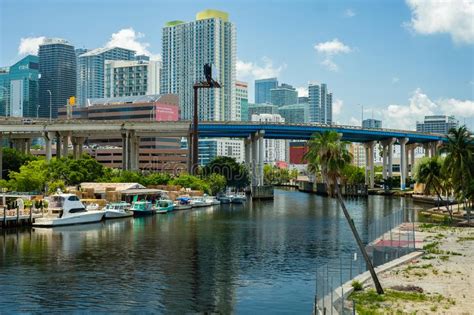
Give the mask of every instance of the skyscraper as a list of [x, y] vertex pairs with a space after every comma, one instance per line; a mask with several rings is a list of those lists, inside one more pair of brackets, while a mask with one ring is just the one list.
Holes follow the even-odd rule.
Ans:
[[270, 90], [270, 94], [271, 98], [270, 103], [274, 105], [281, 106], [297, 104], [298, 102], [298, 93], [294, 87], [288, 84], [283, 84], [277, 87]]
[[382, 128], [382, 122], [381, 120], [373, 119], [364, 119], [362, 122], [362, 128], [372, 129], [377, 128]]
[[271, 95], [270, 90], [278, 87], [278, 82], [277, 78], [266, 78], [268, 79], [263, 79], [255, 80], [255, 103], [260, 104], [267, 103], [271, 103]]
[[38, 95], [38, 85], [39, 73], [38, 56], [28, 55], [13, 65], [9, 67], [2, 68], [0, 71], [0, 116], [23, 117], [36, 117], [39, 108]]
[[[286, 140], [264, 139], [264, 163], [272, 163], [280, 161], [286, 161]], [[258, 122], [277, 123], [281, 123], [286, 121], [278, 114], [260, 114], [256, 115], [254, 113], [251, 117], [251, 121]]]
[[157, 61], [135, 60], [130, 61], [120, 60], [105, 60], [105, 82], [104, 91], [105, 97], [111, 97], [134, 96], [160, 94], [160, 76], [161, 62]]
[[234, 24], [230, 22], [227, 13], [215, 10], [206, 10], [196, 14], [196, 21], [189, 22], [177, 21], [168, 22], [163, 28], [162, 45], [162, 52], [163, 64], [161, 78], [161, 93], [171, 93], [178, 94], [180, 99], [181, 117], [187, 120], [193, 119], [193, 83], [204, 80], [203, 67], [206, 63], [212, 64], [216, 74], [214, 79], [220, 83], [223, 88], [217, 89], [200, 89], [198, 98], [199, 110], [198, 116], [200, 120], [237, 120], [239, 114], [236, 108], [235, 88], [236, 64], [236, 33]]
[[46, 39], [39, 47], [39, 71], [41, 76], [39, 80], [39, 102], [40, 100], [39, 117], [50, 117], [50, 101], [51, 103], [51, 114], [53, 118], [57, 117], [58, 108], [67, 104], [69, 97], [76, 95], [76, 57], [74, 47], [67, 40], [54, 38], [55, 39]]
[[236, 93], [235, 91], [236, 99], [236, 107], [238, 115], [237, 120], [247, 121], [248, 119], [248, 83], [246, 82], [236, 81]]
[[[78, 56], [77, 63], [77, 101], [80, 106], [85, 106], [88, 98], [100, 98], [104, 97], [104, 66], [106, 60], [135, 60], [135, 51], [117, 47], [111, 48], [101, 48], [90, 50]], [[132, 80], [128, 77], [121, 77], [122, 81], [128, 82]]]
[[332, 116], [332, 93], [328, 93], [326, 84], [320, 84], [322, 85], [315, 84], [311, 84], [308, 86], [309, 104], [309, 121], [312, 122], [324, 124], [332, 124], [333, 121]]

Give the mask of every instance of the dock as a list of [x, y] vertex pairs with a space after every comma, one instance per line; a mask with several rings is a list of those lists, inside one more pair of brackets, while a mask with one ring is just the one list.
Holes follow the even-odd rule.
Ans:
[[41, 213], [34, 213], [29, 209], [21, 210], [17, 209], [12, 209], [8, 210], [2, 209], [0, 211], [0, 226], [2, 229], [5, 228], [14, 227], [31, 226], [36, 218], [39, 218], [43, 216]]

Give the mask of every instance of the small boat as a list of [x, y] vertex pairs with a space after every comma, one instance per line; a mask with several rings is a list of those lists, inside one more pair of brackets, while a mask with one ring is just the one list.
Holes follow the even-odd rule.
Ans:
[[222, 202], [215, 197], [213, 196], [205, 196], [204, 199], [206, 202], [210, 203], [211, 206], [216, 205], [220, 205], [221, 203]]
[[243, 194], [238, 194], [233, 196], [232, 195], [231, 202], [231, 203], [238, 204], [243, 204], [247, 199], [245, 195]]
[[121, 218], [133, 216], [133, 212], [131, 211], [130, 210], [130, 204], [126, 202], [122, 201], [123, 202], [111, 203], [107, 204], [102, 210], [106, 211], [105, 212], [105, 219]]
[[141, 216], [152, 215], [156, 213], [156, 209], [155, 209], [150, 201], [144, 201], [146, 200], [141, 201], [134, 201], [130, 210], [132, 211], [134, 216]]
[[192, 197], [191, 203], [192, 207], [206, 207], [211, 206], [211, 203], [208, 201], [203, 197], [194, 197], [193, 199]]
[[222, 196], [218, 196], [217, 198], [220, 202], [222, 204], [227, 204], [231, 203], [232, 200], [230, 196], [224, 195], [220, 195]]
[[37, 227], [52, 227], [68, 225], [92, 223], [101, 221], [104, 216], [104, 211], [88, 211], [84, 205], [76, 195], [72, 194], [67, 194], [59, 193], [50, 197], [48, 211], [49, 213], [45, 217], [36, 219], [32, 226]]
[[156, 212], [159, 213], [167, 213], [173, 211], [175, 206], [172, 200], [165, 199], [161, 199], [156, 201], [156, 206], [155, 204]]
[[187, 197], [178, 197], [176, 200], [174, 210], [187, 210], [192, 208], [191, 202], [191, 198]]

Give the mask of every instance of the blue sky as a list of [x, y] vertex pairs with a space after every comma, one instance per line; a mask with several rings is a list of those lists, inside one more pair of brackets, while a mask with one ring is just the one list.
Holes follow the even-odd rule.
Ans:
[[309, 81], [326, 82], [336, 101], [335, 120], [341, 123], [360, 123], [362, 104], [365, 117], [382, 118], [386, 127], [413, 129], [415, 121], [427, 114], [447, 113], [456, 115], [460, 121], [474, 128], [474, 0], [431, 1], [423, 0], [391, 1], [244, 1], [118, 1], [0, 0], [0, 66], [6, 66], [18, 61], [21, 38], [26, 39], [21, 47], [24, 54], [37, 44], [36, 36], [59, 37], [67, 39], [77, 47], [98, 48], [112, 41], [155, 55], [161, 54], [161, 29], [165, 22], [178, 19], [192, 21], [198, 11], [209, 8], [221, 9], [228, 12], [237, 29], [238, 78], [253, 84], [253, 79], [268, 76], [278, 76], [279, 80], [297, 87], [303, 93]]

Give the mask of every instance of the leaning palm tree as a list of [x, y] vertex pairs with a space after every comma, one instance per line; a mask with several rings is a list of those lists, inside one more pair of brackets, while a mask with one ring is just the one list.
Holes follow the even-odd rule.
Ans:
[[384, 292], [382, 287], [375, 272], [372, 262], [369, 257], [353, 221], [346, 207], [339, 188], [339, 183], [344, 167], [351, 162], [352, 157], [347, 149], [348, 143], [341, 141], [341, 137], [336, 131], [325, 131], [323, 134], [317, 133], [312, 136], [308, 143], [308, 151], [304, 157], [312, 166], [313, 169], [319, 169], [324, 182], [330, 192], [334, 188], [337, 198], [354, 237], [367, 265], [375, 286], [376, 290], [378, 294], [383, 294]]
[[431, 158], [424, 158], [420, 160], [416, 167], [415, 175], [416, 181], [425, 185], [424, 189], [424, 193], [427, 194], [433, 193], [434, 191], [441, 203], [444, 203], [452, 221], [453, 219], [452, 211], [449, 207], [449, 202], [443, 200], [441, 193], [444, 187], [445, 176], [443, 173], [443, 161], [439, 156], [435, 156]]
[[[471, 138], [471, 134], [465, 126], [460, 126], [462, 127], [450, 129], [447, 137], [448, 141], [443, 150], [447, 153], [445, 161], [445, 170], [447, 174], [449, 174], [452, 180], [454, 193], [458, 202], [464, 202], [467, 200], [471, 200], [474, 198], [468, 188], [473, 180], [474, 176], [474, 146]], [[468, 213], [468, 223], [470, 223], [470, 209], [466, 205], [466, 210]]]

